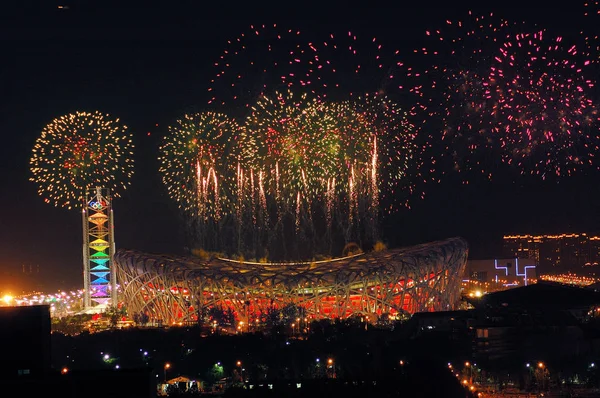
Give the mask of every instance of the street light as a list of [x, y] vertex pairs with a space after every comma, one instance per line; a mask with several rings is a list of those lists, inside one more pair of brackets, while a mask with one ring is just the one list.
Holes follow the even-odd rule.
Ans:
[[467, 361], [466, 363], [465, 361], [465, 365], [468, 369], [469, 367], [469, 382], [472, 383], [472, 367], [470, 363], [470, 362]]
[[242, 362], [239, 360], [237, 360], [236, 365], [238, 367], [239, 371], [240, 378], [242, 383], [246, 382], [245, 381], [244, 376], [244, 368], [242, 368]]
[[6, 305], [10, 305], [13, 299], [13, 297], [11, 295], [7, 294], [5, 295], [4, 295], [2, 299]]
[[329, 358], [327, 362], [328, 364], [328, 368], [332, 369], [332, 378], [336, 378], [336, 370], [334, 362], [335, 361], [331, 358]]
[[164, 382], [166, 385], [167, 377], [167, 368], [168, 370], [171, 366], [170, 363], [165, 363], [164, 366]]

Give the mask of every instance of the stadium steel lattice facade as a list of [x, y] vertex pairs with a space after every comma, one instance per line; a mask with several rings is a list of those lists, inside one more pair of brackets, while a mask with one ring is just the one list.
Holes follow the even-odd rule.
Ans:
[[313, 319], [326, 318], [344, 318], [352, 315], [409, 313], [453, 309], [459, 300], [461, 280], [468, 254], [467, 241], [457, 237], [410, 247], [377, 251], [324, 261], [285, 264], [242, 262], [218, 258], [203, 260], [199, 258], [151, 254], [128, 250], [120, 250], [114, 255], [121, 298], [130, 314], [145, 313], [153, 320], [167, 323], [195, 321], [201, 310], [217, 307], [232, 309], [238, 320], [251, 320], [273, 308], [279, 308], [291, 304], [305, 309], [304, 313]]

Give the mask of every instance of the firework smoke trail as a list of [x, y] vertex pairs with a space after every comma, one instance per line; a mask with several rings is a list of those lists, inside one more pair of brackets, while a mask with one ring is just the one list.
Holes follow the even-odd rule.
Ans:
[[379, 165], [378, 156], [377, 139], [376, 135], [373, 139], [373, 147], [371, 156], [370, 185], [371, 205], [374, 209], [378, 209], [379, 205], [379, 190], [378, 171]]
[[[204, 175], [200, 159], [202, 159], [202, 151], [200, 152], [196, 166], [196, 178], [195, 183], [197, 195], [196, 198], [198, 216], [206, 221], [208, 221], [209, 216], [207, 210], [207, 203], [212, 202], [214, 205], [215, 219], [219, 219], [221, 214], [219, 199], [220, 194], [219, 189], [218, 178], [213, 167], [209, 167]], [[208, 197], [212, 195], [212, 199]]]
[[243, 203], [244, 181], [244, 171], [241, 166], [241, 164], [238, 160], [236, 174], [236, 218], [235, 218], [237, 234], [237, 249], [238, 253], [242, 253], [242, 221]]
[[243, 199], [244, 183], [244, 172], [239, 161], [238, 161], [237, 165], [236, 178], [236, 206], [236, 216], [237, 220], [241, 220], [242, 204]]
[[251, 168], [250, 173], [250, 188], [251, 196], [250, 194], [251, 201], [250, 206], [252, 213], [252, 222], [255, 226], [257, 222], [257, 221], [255, 209], [255, 194], [256, 190], [254, 178], [254, 172]]
[[327, 179], [326, 200], [326, 215], [327, 227], [330, 231], [332, 224], [333, 211], [336, 189], [336, 181], [335, 177]]
[[350, 175], [348, 184], [349, 188], [349, 214], [348, 212], [349, 225], [353, 224], [355, 216], [357, 212], [358, 204], [358, 195], [356, 187], [356, 180], [354, 164], [352, 164], [350, 168]]
[[300, 191], [297, 192], [296, 205], [295, 220], [296, 232], [299, 232], [300, 224], [301, 212], [302, 204], [301, 199], [302, 201], [302, 196]]
[[259, 191], [259, 195], [260, 211], [263, 217], [263, 224], [268, 227], [268, 222], [267, 203], [267, 199], [264, 187], [264, 176], [265, 174], [263, 170], [260, 170], [259, 173], [258, 187]]
[[230, 203], [230, 197], [226, 192], [229, 179], [236, 175], [233, 168], [236, 163], [229, 162], [227, 155], [236, 157], [237, 143], [235, 138], [239, 135], [240, 126], [232, 119], [222, 113], [208, 112], [186, 114], [170, 126], [161, 146], [159, 160], [160, 166], [159, 171], [170, 195], [185, 213], [197, 219], [198, 227], [204, 230], [212, 223], [219, 220], [226, 215], [237, 211], [235, 203]]

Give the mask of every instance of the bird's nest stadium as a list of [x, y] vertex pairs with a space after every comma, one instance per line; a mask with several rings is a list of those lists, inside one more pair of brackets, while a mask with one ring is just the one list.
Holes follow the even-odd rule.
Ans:
[[115, 264], [123, 302], [129, 313], [145, 314], [151, 319], [165, 323], [194, 322], [203, 310], [217, 307], [232, 310], [237, 320], [251, 320], [276, 308], [282, 308], [290, 304], [302, 308], [304, 314], [312, 319], [349, 317], [353, 315], [386, 314], [393, 317], [405, 313], [454, 309], [459, 300], [461, 281], [468, 255], [468, 244], [464, 239], [456, 237], [409, 247], [376, 251], [323, 261], [296, 263], [261, 263], [238, 261], [221, 258], [212, 258], [205, 260], [199, 258], [153, 254], [130, 250], [120, 250], [115, 253]]

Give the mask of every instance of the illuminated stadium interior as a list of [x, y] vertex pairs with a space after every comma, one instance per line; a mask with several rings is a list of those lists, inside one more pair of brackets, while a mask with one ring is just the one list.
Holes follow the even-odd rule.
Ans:
[[263, 263], [236, 261], [217, 257], [206, 259], [145, 253], [132, 250], [118, 250], [115, 255], [115, 264], [123, 302], [130, 314], [144, 314], [152, 321], [165, 323], [196, 322], [200, 314], [214, 308], [231, 310], [237, 321], [256, 322], [270, 311], [292, 305], [302, 309], [304, 315], [310, 319], [345, 318], [355, 315], [378, 315], [387, 314], [392, 318], [404, 313], [447, 310], [454, 309], [460, 294], [460, 276], [464, 271], [468, 254], [468, 245], [464, 239], [457, 237], [410, 247], [368, 252], [330, 260], [298, 263]]

